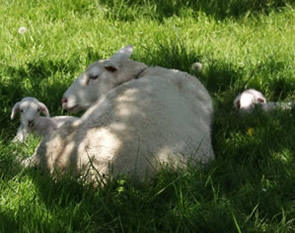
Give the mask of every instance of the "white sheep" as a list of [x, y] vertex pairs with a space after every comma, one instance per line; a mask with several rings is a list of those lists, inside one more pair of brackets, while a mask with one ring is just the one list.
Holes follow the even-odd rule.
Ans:
[[234, 103], [235, 108], [243, 112], [250, 112], [254, 109], [256, 104], [264, 104], [267, 102], [266, 99], [262, 93], [254, 89], [247, 89], [241, 93], [235, 98]]
[[[20, 114], [20, 119], [21, 123], [19, 127], [16, 135], [13, 140], [15, 142], [20, 141], [20, 142], [24, 141], [31, 132], [35, 133], [39, 136], [44, 136], [47, 134], [52, 133], [53, 130], [55, 130], [62, 125], [65, 121], [77, 119], [77, 118], [69, 116], [64, 116], [52, 117], [50, 118], [49, 112], [45, 104], [33, 97], [25, 97], [20, 101], [15, 104], [12, 110], [11, 119], [13, 119], [18, 111]], [[40, 116], [40, 113], [44, 113], [46, 117]]]
[[112, 176], [120, 174], [131, 174], [141, 180], [152, 175], [163, 165], [168, 165], [172, 167], [184, 167], [188, 164], [200, 166], [215, 158], [211, 141], [211, 128], [213, 111], [212, 100], [206, 89], [198, 79], [184, 72], [158, 67], [149, 67], [142, 63], [129, 59], [133, 48], [129, 46], [119, 50], [114, 56], [107, 60], [101, 60], [89, 66], [75, 81], [65, 93], [62, 102], [64, 108], [75, 113], [83, 109], [88, 109], [79, 120], [72, 122], [67, 122], [51, 134], [45, 136], [32, 156], [23, 163], [27, 165], [34, 165], [45, 168], [52, 172], [57, 169], [62, 172], [69, 171], [80, 173], [86, 170], [89, 178], [93, 178], [93, 174]]

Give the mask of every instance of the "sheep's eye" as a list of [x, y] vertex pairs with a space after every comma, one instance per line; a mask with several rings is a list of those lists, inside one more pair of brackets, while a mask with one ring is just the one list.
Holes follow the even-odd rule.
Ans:
[[38, 112], [40, 112], [40, 109], [37, 109]]
[[21, 108], [20, 112], [23, 113], [24, 112]]
[[100, 76], [97, 74], [93, 74], [89, 75], [89, 78], [94, 80], [95, 79], [96, 79]]

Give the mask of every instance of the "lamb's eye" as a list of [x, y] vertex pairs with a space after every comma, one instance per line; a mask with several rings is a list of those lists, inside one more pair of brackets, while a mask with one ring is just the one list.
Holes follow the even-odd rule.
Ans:
[[25, 111], [21, 109], [20, 112], [23, 113]]
[[98, 78], [100, 76], [97, 74], [90, 74], [89, 77], [90, 79], [94, 79], [93, 80]]
[[37, 109], [38, 112], [40, 112], [40, 109]]

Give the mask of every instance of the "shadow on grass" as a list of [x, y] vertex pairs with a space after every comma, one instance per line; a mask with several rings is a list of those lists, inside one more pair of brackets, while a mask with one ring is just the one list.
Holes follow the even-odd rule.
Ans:
[[2, 212], [0, 209], [0, 231], [3, 232], [18, 232], [19, 226], [18, 222], [17, 221], [13, 216], [14, 214], [12, 213], [10, 214], [6, 212]]
[[164, 67], [170, 69], [176, 69], [187, 72], [191, 72], [191, 65], [195, 62], [200, 61], [202, 57], [198, 53], [198, 51], [190, 49], [190, 47], [185, 45], [183, 42], [178, 39], [168, 38], [170, 39], [160, 40], [158, 41], [156, 46], [152, 48], [147, 48], [141, 47], [143, 48], [139, 48], [144, 51], [144, 57], [134, 60], [139, 60], [150, 66], [159, 66]]
[[[139, 230], [143, 232], [159, 231], [166, 232], [173, 232], [177, 229], [180, 229], [175, 232], [215, 232], [217, 228], [221, 232], [234, 232], [235, 227], [232, 223], [231, 211], [232, 207], [230, 200], [218, 200], [214, 198], [215, 193], [212, 189], [211, 185], [205, 185], [208, 181], [207, 173], [209, 169], [202, 171], [197, 171], [194, 169], [177, 171], [166, 168], [158, 173], [154, 179], [141, 183], [135, 183], [127, 178], [122, 178], [114, 179], [106, 184], [103, 188], [95, 189], [84, 185], [78, 182], [72, 177], [65, 177], [57, 181], [53, 181], [49, 176], [40, 174], [36, 171], [28, 170], [27, 175], [31, 176], [33, 181], [38, 189], [38, 199], [45, 203], [48, 210], [54, 209], [60, 211], [67, 209], [59, 219], [63, 223], [63, 227], [70, 226], [73, 231], [81, 231], [88, 232], [89, 224], [93, 229], [100, 230], [111, 229], [115, 232], [135, 232]], [[88, 216], [87, 220], [84, 218]]]
[[128, 0], [114, 1], [100, 0], [101, 3], [107, 5], [110, 10], [110, 17], [115, 17], [115, 19], [125, 21], [132, 20], [137, 16], [132, 11], [132, 9], [139, 11], [143, 15], [162, 21], [166, 18], [174, 16], [181, 16], [184, 10], [190, 9], [196, 12], [198, 11], [203, 12], [216, 18], [216, 19], [237, 18], [242, 17], [250, 13], [266, 13], [278, 9], [294, 2], [290, 0], [269, 0], [265, 1], [253, 0], [213, 0], [200, 0], [196, 1], [176, 0], [172, 1], [160, 0], [151, 0], [147, 1], [139, 0]]
[[[266, 167], [271, 168], [270, 163], [281, 163], [291, 167], [295, 158], [294, 157], [295, 146], [293, 142], [293, 138], [295, 135], [294, 118], [295, 110], [275, 110], [266, 113], [257, 109], [251, 115], [239, 115], [236, 111], [228, 112], [224, 111], [217, 113], [218, 115], [214, 125], [215, 131], [215, 146], [220, 149], [220, 156], [225, 155], [235, 163], [241, 165], [239, 166], [249, 165], [251, 169], [256, 168], [264, 172]], [[282, 153], [282, 157], [278, 156], [275, 160], [273, 156], [278, 153]], [[287, 151], [291, 153], [283, 155]]]
[[[187, 46], [181, 41], [173, 41], [173, 39], [159, 40], [157, 46], [153, 50], [142, 48], [145, 52], [144, 62], [149, 65], [153, 65], [156, 60], [157, 62], [155, 65], [171, 69], [176, 69], [190, 73], [198, 78], [211, 94], [219, 94], [231, 92], [235, 95], [242, 89], [245, 82], [245, 77], [248, 78], [253, 75], [253, 71], [247, 71], [231, 63], [227, 63], [221, 60], [217, 60], [202, 56], [198, 52], [198, 51]], [[203, 64], [202, 72], [196, 72], [191, 69], [192, 63], [199, 62]], [[235, 97], [231, 96], [229, 97], [233, 98]]]

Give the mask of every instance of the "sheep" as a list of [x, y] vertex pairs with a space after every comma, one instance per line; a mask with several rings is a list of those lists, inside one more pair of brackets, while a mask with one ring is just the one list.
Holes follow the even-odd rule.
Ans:
[[267, 112], [277, 109], [283, 110], [290, 110], [294, 108], [294, 102], [285, 102], [287, 103], [281, 102], [268, 102], [262, 93], [254, 89], [249, 89], [244, 91], [237, 96], [234, 101], [234, 106], [235, 108], [240, 110], [241, 113], [248, 113], [252, 112], [255, 107], [257, 107], [262, 110], [262, 111]]
[[185, 168], [189, 164], [200, 168], [215, 158], [211, 140], [211, 127], [213, 115], [213, 109], [212, 100], [208, 92], [198, 79], [182, 71], [160, 67], [149, 67], [143, 63], [129, 59], [133, 49], [132, 45], [121, 49], [109, 59], [99, 61], [91, 65], [80, 75], [66, 91], [62, 99], [62, 107], [71, 112], [86, 110], [79, 120], [72, 122], [67, 122], [51, 134], [44, 137], [31, 157], [23, 161], [23, 165], [41, 167], [46, 169], [51, 173], [58, 169], [58, 175], [68, 171], [78, 175], [84, 174], [90, 181], [94, 181], [98, 177], [115, 177], [122, 174], [141, 180], [151, 177], [162, 167], [166, 165], [173, 168], [181, 167]]
[[[17, 133], [12, 142], [23, 142], [28, 137], [29, 133], [33, 132], [39, 136], [44, 136], [47, 134], [52, 133], [53, 130], [55, 130], [62, 125], [65, 121], [77, 119], [77, 118], [69, 116], [65, 116], [51, 117], [47, 108], [45, 104], [41, 102], [37, 99], [33, 97], [25, 97], [20, 101], [16, 103], [12, 109], [11, 118], [13, 120], [17, 112], [20, 112], [20, 119], [21, 123], [18, 128]], [[40, 113], [44, 113], [46, 117], [40, 116]]]
[[242, 112], [250, 112], [254, 109], [256, 104], [264, 104], [267, 102], [266, 99], [262, 93], [254, 89], [248, 89], [244, 91], [237, 96], [234, 101], [234, 107]]

